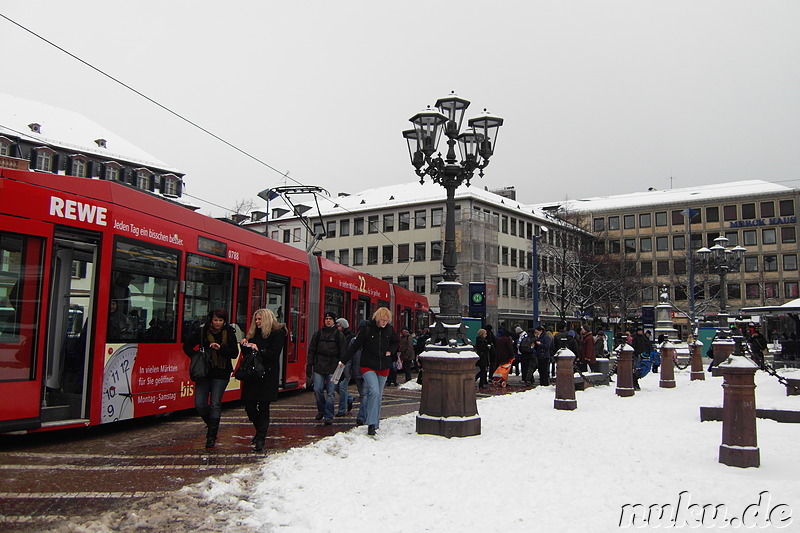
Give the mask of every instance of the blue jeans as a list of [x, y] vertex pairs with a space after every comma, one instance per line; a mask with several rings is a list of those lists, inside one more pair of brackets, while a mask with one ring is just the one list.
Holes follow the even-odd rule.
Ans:
[[218, 379], [204, 379], [195, 383], [195, 406], [201, 417], [208, 417], [212, 419], [221, 419], [222, 401], [223, 394], [230, 380]]
[[367, 425], [373, 425], [377, 428], [379, 427], [381, 403], [382, 401], [382, 394], [387, 378], [379, 375], [375, 372], [371, 370], [366, 372], [362, 376], [364, 381], [365, 395], [363, 403], [365, 407], [365, 421]]
[[337, 386], [339, 396], [338, 409], [337, 414], [345, 414], [347, 411], [348, 402], [350, 397], [348, 391], [348, 387], [350, 379], [343, 376]]
[[336, 385], [331, 380], [333, 374], [321, 374], [314, 372], [313, 377], [314, 390], [318, 414], [322, 414], [325, 420], [332, 420], [334, 416], [334, 403], [335, 389]]

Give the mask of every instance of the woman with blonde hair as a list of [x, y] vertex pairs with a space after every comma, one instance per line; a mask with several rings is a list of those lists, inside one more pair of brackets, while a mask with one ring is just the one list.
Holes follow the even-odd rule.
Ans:
[[365, 391], [364, 401], [369, 435], [375, 435], [379, 425], [382, 393], [398, 349], [399, 340], [397, 335], [390, 323], [392, 319], [391, 312], [385, 306], [377, 309], [368, 323], [359, 329], [358, 334], [348, 350], [344, 363], [350, 360], [357, 351], [361, 350], [360, 364]]
[[277, 400], [279, 384], [280, 356], [284, 348], [287, 331], [284, 323], [279, 323], [271, 310], [267, 309], [260, 309], [254, 312], [246, 338], [241, 341], [243, 349], [251, 349], [256, 351], [256, 357], [260, 358], [265, 370], [264, 378], [242, 381], [242, 400], [249, 419], [255, 428], [255, 435], [252, 442], [255, 446], [254, 451], [259, 452], [263, 451], [267, 431], [270, 420], [270, 402]]

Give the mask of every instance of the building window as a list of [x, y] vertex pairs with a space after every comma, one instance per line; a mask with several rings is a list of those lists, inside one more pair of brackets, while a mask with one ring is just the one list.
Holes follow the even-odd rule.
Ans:
[[724, 221], [733, 221], [738, 219], [737, 210], [737, 205], [727, 205], [723, 207], [723, 215]]
[[501, 296], [508, 296], [509, 294], [509, 279], [505, 278], [501, 278]]
[[515, 280], [511, 279], [513, 280], [509, 280], [510, 288], [510, 296], [512, 297], [516, 297], [517, 295], [517, 288], [518, 286]]
[[410, 229], [410, 212], [401, 212], [398, 216], [398, 230], [401, 231]]
[[743, 241], [744, 246], [755, 246], [757, 243], [757, 235], [756, 230], [744, 230], [742, 235]]
[[301, 240], [301, 228], [294, 228], [292, 231], [292, 241], [295, 242], [300, 242]]
[[775, 205], [773, 201], [765, 201], [760, 203], [761, 218], [765, 218], [774, 217], [775, 215]]
[[394, 231], [394, 214], [384, 214], [383, 219], [383, 232], [390, 232]]
[[36, 169], [38, 170], [50, 172], [52, 171], [54, 151], [44, 148], [40, 148], [36, 150], [37, 155], [36, 158]]
[[431, 286], [430, 293], [436, 293], [440, 292], [440, 287], [437, 285], [443, 281], [443, 276], [439, 274], [430, 276], [430, 288]]
[[617, 238], [613, 240], [609, 240], [608, 243], [608, 252], [612, 254], [619, 254], [621, 250], [620, 249], [620, 242]]
[[414, 284], [414, 292], [421, 294], [425, 294], [426, 290], [426, 278], [424, 275], [420, 276], [413, 276]]
[[660, 276], [664, 276], [669, 275], [669, 261], [667, 260], [661, 260], [657, 261], [657, 275]]
[[652, 261], [644, 261], [640, 263], [640, 272], [643, 277], [653, 277], [653, 265]]
[[794, 226], [785, 226], [781, 228], [781, 243], [796, 243], [796, 231]]
[[779, 212], [780, 216], [794, 216], [795, 212], [794, 205], [794, 200], [781, 200], [779, 203]]
[[278, 239], [278, 233], [280, 233], [276, 230], [272, 230], [270, 234], [270, 238], [277, 241]]
[[442, 226], [443, 220], [443, 208], [431, 208], [431, 227], [438, 227]]
[[605, 252], [606, 247], [605, 245], [605, 241], [601, 240], [597, 240], [594, 244], [594, 253], [597, 255], [603, 255], [607, 252]]
[[403, 276], [398, 276], [397, 281], [397, 285], [398, 285], [403, 288], [408, 289], [409, 289], [409, 277], [406, 275], [401, 275]]
[[667, 213], [665, 212], [656, 212], [655, 215], [655, 222], [657, 227], [660, 227], [667, 226]]
[[398, 257], [397, 259], [398, 263], [405, 263], [409, 261], [409, 248], [410, 248], [408, 243], [398, 244]]
[[624, 215], [623, 218], [623, 225], [624, 229], [635, 229], [635, 215], [630, 214], [632, 215]]
[[503, 265], [507, 265], [509, 264], [508, 259], [508, 255], [509, 251], [508, 247], [503, 246], [505, 247], [502, 247], [501, 256], [501, 264]]
[[727, 296], [729, 300], [741, 300], [741, 285], [738, 283], [727, 283]]
[[778, 270], [777, 257], [776, 255], [764, 255], [764, 272], [773, 272]]
[[372, 215], [368, 217], [368, 233], [373, 234], [379, 232], [379, 225], [378, 227], [379, 219], [379, 215]]
[[667, 251], [669, 243], [668, 242], [668, 236], [657, 236], [656, 239], [656, 250], [659, 251]]
[[641, 293], [642, 295], [642, 300], [646, 302], [649, 301], [653, 301], [654, 297], [654, 293], [653, 288], [654, 287], [650, 286], [642, 289]]
[[677, 275], [684, 275], [687, 271], [686, 260], [681, 259], [677, 259], [673, 261], [673, 273]]
[[[738, 232], [734, 231], [732, 232], [725, 232], [725, 237], [729, 239], [728, 245], [729, 247], [733, 247], [739, 245], [739, 236]], [[712, 239], [711, 243], [714, 244]]]
[[686, 247], [686, 240], [685, 235], [673, 235], [672, 244], [673, 250], [684, 250]]
[[173, 197], [177, 197], [179, 192], [179, 178], [173, 174], [167, 174], [162, 177], [162, 188], [161, 193], [166, 196]]
[[510, 252], [510, 265], [516, 267], [517, 265], [517, 255], [516, 250], [511, 249]]
[[798, 290], [798, 282], [784, 282], [784, 288], [785, 298], [796, 298], [800, 297]]
[[385, 264], [393, 263], [394, 259], [394, 245], [384, 245], [382, 251], [382, 263]]
[[414, 261], [417, 262], [426, 260], [426, 243], [414, 243]]
[[334, 250], [327, 250], [325, 253], [325, 258], [331, 261], [336, 261], [336, 254]]
[[798, 269], [797, 264], [797, 254], [784, 254], [783, 257], [783, 271], [795, 271]]
[[705, 211], [706, 215], [706, 222], [719, 222], [719, 206], [713, 206], [711, 207], [707, 207]]
[[605, 227], [605, 219], [602, 217], [597, 217], [593, 219], [593, 230], [596, 232], [600, 232], [604, 231]]
[[368, 247], [367, 252], [368, 256], [367, 259], [367, 263], [371, 265], [378, 263], [378, 246]]
[[327, 227], [326, 236], [328, 238], [335, 238], [336, 236], [336, 222], [334, 221], [330, 221], [326, 223], [326, 229]]
[[652, 218], [650, 213], [643, 213], [639, 214], [639, 227], [642, 228], [647, 228], [651, 227], [652, 220], [650, 219]]
[[764, 294], [765, 298], [778, 298], [778, 283], [774, 282], [768, 282], [764, 284]]
[[348, 266], [349, 264], [349, 249], [340, 249], [339, 252], [339, 263], [343, 265]]
[[758, 256], [745, 256], [744, 261], [744, 272], [757, 272], [759, 269], [758, 260]]
[[290, 243], [291, 241], [291, 231], [287, 229], [286, 229], [284, 230], [283, 231], [283, 243]]
[[394, 281], [393, 277], [391, 276], [383, 276], [382, 275], [381, 280], [386, 282], [389, 283], [393, 283]]
[[353, 248], [353, 264], [354, 266], [358, 266], [363, 265], [363, 248]]
[[430, 261], [437, 261], [442, 259], [442, 241], [432, 241], [430, 244]]
[[684, 216], [681, 210], [672, 210], [671, 213], [671, 221], [673, 226], [680, 226], [684, 224]]
[[609, 216], [608, 219], [608, 229], [611, 231], [615, 231], [620, 229], [620, 225], [619, 216]]
[[0, 156], [10, 156], [10, 148], [11, 144], [6, 139], [2, 138], [0, 138]]
[[749, 300], [754, 300], [760, 298], [760, 287], [758, 283], [746, 283], [746, 298]]
[[136, 186], [143, 190], [150, 190], [151, 186], [151, 182], [152, 174], [146, 170], [141, 169], [136, 171]]
[[86, 160], [80, 157], [73, 157], [72, 162], [71, 175], [78, 177], [87, 177], [86, 170], [87, 172], [87, 167]]
[[632, 238], [627, 238], [625, 239], [624, 240], [624, 249], [626, 254], [629, 253], [635, 253], [636, 251], [636, 239]]
[[418, 210], [414, 212], [415, 229], [421, 229], [426, 228], [426, 210]]
[[349, 236], [350, 232], [350, 220], [348, 219], [342, 219], [340, 222], [339, 226], [339, 230], [340, 236], [344, 237], [345, 236]]
[[315, 236], [319, 235], [320, 236], [324, 236], [325, 234], [324, 227], [322, 223], [318, 222], [313, 224], [313, 229], [312, 231]]
[[766, 228], [762, 230], [762, 244], [766, 245], [777, 244], [777, 233], [775, 228]]
[[104, 178], [107, 180], [120, 181], [121, 177], [121, 165], [115, 162], [107, 162], [105, 165], [105, 173]]
[[741, 205], [742, 219], [752, 219], [756, 218], [756, 210], [755, 203], [745, 203]]
[[354, 219], [354, 228], [353, 234], [356, 235], [363, 235], [364, 233], [364, 221], [363, 217], [358, 217]]

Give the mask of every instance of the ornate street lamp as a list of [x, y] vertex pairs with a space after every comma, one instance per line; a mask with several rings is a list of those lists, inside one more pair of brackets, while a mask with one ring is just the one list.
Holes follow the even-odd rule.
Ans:
[[720, 234], [720, 236], [714, 239], [715, 244], [710, 249], [705, 247], [701, 248], [697, 252], [700, 256], [702, 265], [710, 272], [718, 274], [720, 278], [720, 292], [719, 327], [726, 329], [728, 325], [727, 302], [727, 294], [726, 277], [729, 271], [738, 269], [742, 261], [744, 253], [746, 249], [738, 245], [731, 249], [727, 248], [729, 239]]
[[[423, 184], [427, 175], [434, 183], [442, 185], [447, 191], [446, 204], [445, 237], [443, 260], [443, 281], [438, 284], [440, 308], [439, 325], [433, 333], [432, 342], [436, 344], [451, 344], [453, 340], [469, 345], [461, 321], [460, 288], [456, 272], [457, 262], [455, 240], [455, 191], [463, 183], [469, 185], [476, 169], [481, 177], [493, 154], [499, 128], [503, 123], [503, 119], [492, 115], [485, 110], [477, 117], [469, 119], [466, 131], [461, 131], [464, 114], [470, 102], [452, 93], [448, 97], [437, 100], [434, 110], [429, 107], [410, 118], [415, 129], [403, 131], [403, 135], [407, 142], [411, 163]], [[442, 133], [447, 137], [447, 153], [444, 159], [439, 154], [434, 158]], [[460, 157], [455, 154], [458, 145]]]
[[[455, 191], [463, 183], [469, 184], [476, 170], [481, 177], [493, 154], [499, 128], [504, 120], [485, 111], [477, 117], [468, 120], [466, 130], [462, 131], [462, 121], [470, 102], [452, 93], [447, 97], [436, 100], [435, 109], [428, 108], [410, 118], [415, 129], [402, 132], [408, 146], [410, 161], [423, 184], [426, 176], [435, 183], [442, 185], [446, 191], [445, 241], [443, 259], [443, 280], [438, 284], [440, 312], [431, 337], [430, 344], [420, 357], [423, 362], [423, 388], [417, 423], [417, 433], [447, 436], [468, 436], [480, 434], [480, 419], [478, 415], [475, 391], [475, 363], [478, 357], [472, 350], [461, 320], [460, 284], [456, 275], [457, 260], [455, 240]], [[444, 158], [437, 151], [442, 132], [447, 138], [447, 150]]]

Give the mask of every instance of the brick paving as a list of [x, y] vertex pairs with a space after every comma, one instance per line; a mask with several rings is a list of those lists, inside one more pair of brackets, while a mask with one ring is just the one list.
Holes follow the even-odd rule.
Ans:
[[[24, 435], [0, 435], [0, 531], [25, 533], [57, 527], [59, 522], [92, 518], [103, 512], [127, 508], [142, 500], [165, 495], [214, 475], [220, 475], [263, 460], [264, 454], [253, 453], [250, 441], [254, 432], [240, 404], [231, 404], [224, 409], [217, 446], [211, 451], [203, 449], [205, 431], [202, 421], [191, 411], [91, 428]], [[297, 392], [283, 395], [271, 407], [272, 418], [265, 453], [275, 453], [310, 443], [353, 427], [356, 408], [347, 417], [335, 418], [333, 426], [325, 426], [314, 420], [316, 409], [312, 392]], [[421, 392], [388, 387], [384, 390], [383, 417], [397, 416], [417, 411]], [[511, 377], [509, 387], [482, 389], [477, 395], [505, 394], [523, 390], [516, 377]]]

